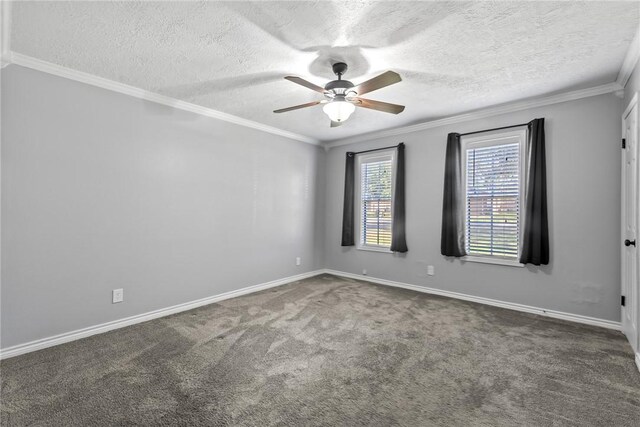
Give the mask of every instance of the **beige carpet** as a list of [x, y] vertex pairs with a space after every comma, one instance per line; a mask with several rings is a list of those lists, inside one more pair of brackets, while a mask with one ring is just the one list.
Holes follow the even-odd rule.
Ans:
[[216, 426], [235, 425], [332, 426], [515, 426], [640, 426], [640, 379], [629, 344], [617, 332], [471, 303], [325, 275], [10, 359], [1, 362], [1, 421], [3, 426], [43, 425], [48, 426], [153, 425]]

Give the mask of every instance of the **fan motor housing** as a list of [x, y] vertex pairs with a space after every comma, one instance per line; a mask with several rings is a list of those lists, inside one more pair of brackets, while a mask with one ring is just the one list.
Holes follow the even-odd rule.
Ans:
[[[354, 87], [354, 84], [352, 82], [345, 80], [333, 80], [335, 81], [331, 81], [325, 85], [325, 90], [329, 91], [333, 91], [340, 92], [344, 93], [345, 92], [349, 89]], [[339, 91], [339, 89], [342, 89], [342, 91]]]

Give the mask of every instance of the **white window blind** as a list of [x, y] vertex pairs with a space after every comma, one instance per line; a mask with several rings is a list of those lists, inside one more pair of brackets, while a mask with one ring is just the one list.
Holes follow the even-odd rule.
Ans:
[[386, 156], [363, 160], [360, 164], [360, 243], [363, 246], [391, 247], [392, 207], [392, 156]]
[[466, 150], [466, 248], [468, 255], [493, 256], [517, 259], [520, 235], [520, 173], [520, 143], [509, 143], [497, 145], [470, 147]]

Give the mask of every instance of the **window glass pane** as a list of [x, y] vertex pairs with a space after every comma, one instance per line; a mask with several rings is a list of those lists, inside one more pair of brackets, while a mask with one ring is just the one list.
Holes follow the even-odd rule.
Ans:
[[391, 214], [392, 202], [392, 163], [390, 158], [388, 159], [365, 162], [361, 164], [361, 212], [360, 235], [360, 243], [364, 245], [391, 247], [391, 230], [392, 218]]
[[467, 163], [466, 204], [466, 250], [469, 255], [494, 256], [517, 258], [519, 245], [520, 211], [520, 151], [518, 143], [491, 146], [467, 149], [466, 154]]

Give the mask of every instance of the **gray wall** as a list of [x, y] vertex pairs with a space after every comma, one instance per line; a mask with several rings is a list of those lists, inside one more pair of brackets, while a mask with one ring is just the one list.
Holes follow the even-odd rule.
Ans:
[[[326, 268], [359, 274], [366, 268], [369, 276], [408, 283], [616, 321], [620, 320], [619, 247], [620, 219], [620, 146], [622, 102], [613, 93], [449, 126], [435, 128], [405, 135], [333, 148], [329, 151], [327, 161], [326, 215], [327, 219]], [[525, 122], [537, 117], [546, 117], [551, 262], [549, 266], [520, 268], [449, 260], [440, 255], [441, 210], [446, 136], [449, 132], [465, 132]], [[397, 144], [406, 143], [407, 195], [407, 240], [409, 252], [403, 256], [340, 247], [340, 242], [345, 152]], [[435, 276], [426, 276], [426, 266], [435, 265]]]
[[[321, 148], [133, 98], [69, 80], [12, 65], [2, 70], [2, 246], [1, 348], [6, 347], [321, 268], [323, 243], [321, 200], [317, 179], [323, 177], [325, 152]], [[125, 303], [111, 304], [111, 289], [124, 287]], [[295, 256], [302, 256], [302, 267], [295, 266]]]
[[[357, 274], [365, 267], [371, 276], [606, 319], [619, 320], [619, 144], [622, 101], [611, 94], [359, 144], [331, 149], [328, 154], [319, 148], [12, 65], [2, 70], [2, 233], [1, 348], [325, 267]], [[443, 167], [446, 134], [524, 122], [536, 117], [547, 117], [547, 127], [552, 265], [540, 268], [519, 268], [448, 261], [439, 254]], [[345, 151], [395, 144], [401, 141], [407, 143], [408, 254], [401, 256], [346, 249], [339, 247]], [[111, 289], [125, 288], [125, 303], [111, 305]], [[430, 264], [436, 267], [436, 275], [428, 278], [425, 267]], [[302, 256], [303, 265], [295, 267], [295, 257]]]

